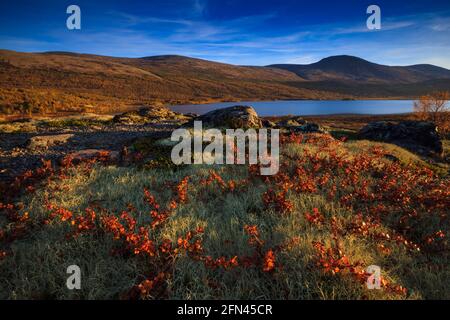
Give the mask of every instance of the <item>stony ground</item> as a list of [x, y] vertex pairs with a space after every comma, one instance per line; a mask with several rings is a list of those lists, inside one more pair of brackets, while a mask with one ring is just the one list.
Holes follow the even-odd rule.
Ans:
[[[111, 124], [82, 127], [55, 128], [43, 125], [37, 126], [35, 132], [0, 133], [0, 180], [6, 182], [28, 170], [33, 169], [40, 165], [43, 158], [48, 159], [57, 160], [69, 154], [84, 150], [92, 149], [114, 151], [121, 152], [125, 146], [129, 146], [137, 139], [143, 137], [158, 137], [170, 134], [170, 133], [176, 125], [168, 123], [158, 124], [136, 124], [132, 125], [116, 124]], [[73, 136], [63, 142], [57, 143], [47, 147], [34, 147], [30, 146], [30, 141], [35, 137], [52, 135], [66, 135], [69, 134]]]
[[[0, 123], [0, 181], [8, 183], [15, 177], [41, 165], [41, 159], [49, 159], [56, 161], [67, 155], [86, 150], [102, 150], [113, 151], [119, 154], [126, 147], [132, 145], [135, 140], [144, 137], [153, 137], [157, 138], [168, 136], [174, 128], [187, 121], [186, 116], [172, 112], [165, 108], [154, 108], [141, 111], [131, 111], [115, 117], [119, 120], [115, 120], [110, 116], [101, 116], [95, 115], [89, 116], [59, 117]], [[352, 138], [359, 129], [371, 121], [391, 121], [396, 122], [410, 118], [406, 115], [376, 116], [337, 116], [303, 117], [309, 122], [319, 123], [329, 129], [333, 136]], [[444, 143], [445, 154], [443, 159], [437, 159], [447, 163], [448, 152], [447, 139]], [[265, 121], [283, 121], [284, 117], [267, 117]], [[59, 136], [61, 141], [47, 141], [47, 136]], [[435, 163], [437, 160], [427, 157], [426, 162]]]

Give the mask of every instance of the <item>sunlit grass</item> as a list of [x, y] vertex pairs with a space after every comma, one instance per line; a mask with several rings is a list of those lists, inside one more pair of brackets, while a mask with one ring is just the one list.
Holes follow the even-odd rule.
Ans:
[[[393, 299], [406, 298], [383, 290], [369, 290], [348, 276], [330, 276], [316, 266], [313, 240], [332, 246], [332, 232], [328, 226], [314, 225], [305, 219], [305, 213], [317, 208], [328, 219], [336, 215], [344, 223], [352, 222], [356, 212], [327, 197], [326, 193], [288, 193], [288, 200], [294, 204], [290, 214], [281, 214], [263, 205], [262, 194], [270, 187], [261, 180], [254, 181], [235, 192], [223, 192], [216, 184], [204, 185], [200, 182], [209, 176], [209, 170], [215, 170], [225, 181], [249, 179], [247, 166], [187, 166], [178, 170], [125, 168], [96, 166], [88, 173], [80, 168], [71, 169], [67, 178], [54, 181], [23, 199], [25, 210], [34, 218], [45, 217], [49, 213], [44, 207], [45, 199], [75, 212], [81, 212], [89, 206], [97, 206], [117, 215], [130, 204], [137, 208], [135, 217], [139, 223], [147, 220], [149, 209], [143, 200], [143, 189], [148, 188], [161, 205], [166, 205], [173, 195], [172, 186], [189, 175], [188, 202], [178, 207], [155, 236], [175, 241], [181, 235], [198, 227], [206, 229], [203, 239], [205, 253], [214, 257], [223, 256], [229, 257], [251, 254], [243, 227], [247, 225], [257, 225], [268, 249], [294, 238], [299, 240], [289, 249], [277, 255], [277, 271], [270, 275], [254, 267], [229, 270], [212, 270], [186, 256], [175, 259], [172, 276], [167, 282], [170, 299]], [[0, 262], [0, 298], [73, 298], [96, 299], [118, 298], [139, 281], [139, 276], [146, 276], [147, 268], [145, 261], [138, 257], [125, 258], [110, 255], [115, 242], [110, 236], [102, 234], [84, 234], [74, 239], [66, 239], [70, 225], [56, 220], [35, 230], [25, 238], [14, 242], [11, 248], [14, 254]], [[350, 235], [340, 239], [342, 251], [353, 260], [380, 266], [386, 279], [409, 289], [408, 299], [440, 299], [448, 297], [449, 274], [447, 257], [427, 257], [419, 253], [411, 253], [402, 246], [394, 244], [390, 255], [384, 255], [377, 250], [378, 243], [370, 239]], [[82, 290], [70, 291], [65, 287], [67, 265], [78, 264], [82, 269]], [[306, 149], [311, 152], [318, 151], [318, 146], [306, 144], [289, 144], [284, 147], [282, 158], [294, 159], [302, 157]], [[337, 148], [337, 154], [349, 152], [349, 157], [366, 152], [377, 143], [358, 141], [348, 143]], [[401, 162], [412, 162], [419, 167], [424, 162], [409, 152], [395, 146], [381, 144]], [[320, 157], [327, 157], [327, 151], [320, 151]], [[390, 232], [387, 227], [381, 226], [380, 231]]]

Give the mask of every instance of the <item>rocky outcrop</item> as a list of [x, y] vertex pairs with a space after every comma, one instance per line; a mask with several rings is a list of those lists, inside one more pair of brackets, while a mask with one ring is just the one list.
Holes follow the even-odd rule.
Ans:
[[205, 114], [194, 119], [197, 121], [202, 121], [203, 126], [206, 127], [229, 128], [234, 129], [241, 128], [245, 129], [250, 128], [259, 128], [263, 127], [262, 122], [255, 110], [249, 106], [235, 106], [226, 108], [214, 110]]
[[325, 134], [328, 133], [325, 129], [318, 124], [314, 123], [310, 123], [303, 119], [304, 118], [294, 116], [280, 121], [276, 124], [278, 128], [296, 132], [305, 133], [321, 133]]
[[273, 122], [267, 119], [261, 119], [262, 125], [265, 128], [275, 128], [277, 126], [276, 123]]
[[173, 111], [165, 107], [157, 106], [159, 107], [145, 107], [138, 109], [140, 110], [126, 112], [122, 114], [117, 115], [113, 118], [113, 122], [117, 123], [126, 124], [138, 124], [155, 123], [167, 121], [176, 121], [185, 122], [191, 119], [192, 117], [188, 115], [184, 115]]
[[306, 123], [302, 125], [294, 128], [293, 127], [294, 131], [304, 133], [317, 133], [328, 134], [328, 131], [326, 130], [318, 124], [314, 123]]
[[292, 117], [278, 122], [277, 125], [282, 128], [295, 128], [303, 125], [307, 123], [305, 120], [299, 117]]
[[29, 139], [27, 146], [30, 150], [43, 149], [44, 149], [57, 145], [65, 144], [68, 140], [74, 136], [73, 134], [59, 134], [57, 135], [53, 135], [35, 136]]
[[418, 121], [402, 121], [398, 123], [381, 121], [377, 122], [371, 122], [360, 130], [358, 134], [359, 138], [363, 139], [379, 141], [391, 143], [399, 145], [419, 154], [429, 155], [431, 153], [441, 155], [443, 151], [442, 141], [436, 125], [432, 122]]

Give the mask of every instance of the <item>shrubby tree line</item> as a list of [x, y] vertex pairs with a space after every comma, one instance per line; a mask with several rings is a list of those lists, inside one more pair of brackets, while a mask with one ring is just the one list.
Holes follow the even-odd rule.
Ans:
[[418, 100], [414, 102], [414, 112], [417, 119], [426, 121], [430, 121], [436, 124], [439, 130], [442, 134], [447, 135], [450, 133], [450, 107], [449, 103], [450, 97], [450, 93], [446, 91], [439, 91], [427, 95], [421, 96]]

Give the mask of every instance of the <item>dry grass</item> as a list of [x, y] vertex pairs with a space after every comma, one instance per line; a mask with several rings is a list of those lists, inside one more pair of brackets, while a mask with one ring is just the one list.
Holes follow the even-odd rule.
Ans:
[[[400, 243], [377, 240], [351, 233], [338, 239], [340, 248], [352, 262], [361, 261], [366, 266], [373, 264], [381, 266], [383, 277], [394, 285], [406, 287], [409, 292], [405, 295], [386, 290], [368, 290], [347, 271], [343, 270], [333, 275], [317, 265], [318, 254], [313, 241], [333, 247], [335, 234], [330, 223], [335, 216], [341, 225], [354, 223], [359, 204], [350, 208], [335, 200], [329, 200], [327, 188], [316, 192], [287, 192], [287, 199], [292, 205], [292, 210], [284, 215], [263, 201], [263, 194], [272, 186], [259, 179], [251, 176], [246, 166], [190, 166], [172, 170], [155, 168], [147, 170], [109, 166], [97, 166], [87, 172], [83, 167], [71, 169], [65, 178], [53, 180], [35, 193], [21, 199], [25, 205], [21, 212], [27, 212], [34, 221], [48, 217], [49, 213], [44, 206], [46, 200], [77, 213], [90, 206], [105, 209], [96, 213], [101, 217], [110, 214], [119, 215], [130, 203], [137, 209], [133, 214], [139, 224], [145, 225], [149, 220], [149, 208], [143, 200], [143, 189], [148, 188], [162, 206], [166, 206], [174, 195], [173, 186], [187, 176], [191, 177], [187, 188], [187, 201], [176, 208], [162, 227], [149, 232], [152, 239], [169, 239], [175, 243], [179, 237], [199, 227], [204, 228], [203, 245], [205, 254], [215, 257], [245, 256], [253, 252], [243, 226], [256, 225], [266, 250], [295, 239], [290, 246], [277, 252], [274, 271], [265, 272], [258, 266], [233, 268], [229, 270], [207, 268], [203, 263], [183, 254], [177, 257], [164, 284], [164, 297], [172, 299], [438, 299], [448, 299], [448, 288], [450, 276], [448, 253], [413, 252]], [[65, 238], [71, 227], [67, 222], [54, 220], [50, 224], [38, 227], [25, 237], [12, 243], [10, 252], [0, 263], [0, 298], [17, 299], [55, 298], [60, 299], [117, 299], [148, 275], [149, 260], [141, 256], [123, 256], [111, 255], [111, 250], [119, 244], [107, 234], [95, 232], [84, 233], [75, 238]], [[327, 157], [330, 153], [321, 147], [313, 144], [288, 143], [283, 146], [283, 159], [294, 165], [296, 159], [305, 158], [305, 151], [319, 152], [320, 157]], [[381, 145], [363, 141], [344, 144], [336, 147], [337, 153], [352, 159], [374, 147]], [[76, 264], [82, 268], [82, 290], [68, 291], [65, 286], [67, 265]], [[383, 145], [402, 160], [420, 168], [423, 163], [417, 157], [395, 146]], [[205, 184], [204, 180], [208, 178], [212, 169], [227, 183], [231, 181], [251, 180], [236, 184], [234, 191], [223, 188], [217, 183]], [[395, 234], [395, 225], [386, 222], [371, 231]], [[304, 213], [313, 213], [314, 207], [323, 215], [324, 223], [311, 222]], [[336, 170], [336, 185], [345, 181], [346, 174]], [[435, 221], [423, 228], [432, 230], [443, 226]], [[364, 178], [376, 185], [382, 182], [368, 175]], [[379, 244], [386, 244], [391, 252], [379, 251]], [[11, 227], [4, 218], [0, 223], [3, 230]], [[390, 160], [384, 159], [379, 164], [391, 164]]]

